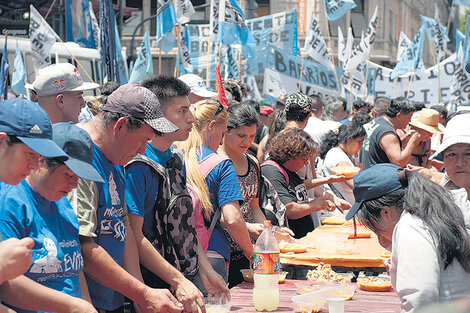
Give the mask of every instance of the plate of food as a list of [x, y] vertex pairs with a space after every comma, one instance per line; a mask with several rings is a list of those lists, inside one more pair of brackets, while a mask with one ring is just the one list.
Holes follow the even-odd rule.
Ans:
[[337, 166], [333, 168], [331, 168], [331, 172], [335, 175], [340, 176], [344, 176], [349, 179], [352, 179], [354, 175], [355, 175], [361, 171], [361, 168], [353, 166]]
[[361, 277], [357, 279], [357, 282], [362, 290], [368, 291], [372, 291], [383, 292], [391, 290], [392, 286], [391, 281], [389, 278], [373, 276], [369, 276], [367, 277]]

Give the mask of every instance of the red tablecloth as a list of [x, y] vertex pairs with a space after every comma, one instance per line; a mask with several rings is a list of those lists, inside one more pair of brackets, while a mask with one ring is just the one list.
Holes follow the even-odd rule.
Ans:
[[[358, 286], [357, 287], [356, 292], [353, 298], [345, 302], [345, 313], [359, 312], [370, 313], [377, 311], [385, 310], [390, 313], [396, 312], [400, 312], [400, 301], [395, 291], [383, 292], [369, 292], [360, 290]], [[245, 282], [231, 289], [231, 294], [233, 301], [231, 312], [238, 312], [242, 313], [257, 312], [254, 307], [252, 301], [252, 296], [253, 284], [251, 283]], [[283, 284], [279, 284], [280, 292], [280, 303], [277, 312], [294, 312], [293, 305], [291, 298], [296, 295], [295, 280], [288, 280]], [[326, 302], [322, 312], [328, 312], [328, 305]]]

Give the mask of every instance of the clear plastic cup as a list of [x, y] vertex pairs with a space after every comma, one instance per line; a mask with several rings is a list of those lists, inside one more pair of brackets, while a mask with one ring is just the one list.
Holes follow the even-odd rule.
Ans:
[[328, 298], [328, 307], [329, 313], [344, 313], [344, 307], [345, 299], [343, 298]]

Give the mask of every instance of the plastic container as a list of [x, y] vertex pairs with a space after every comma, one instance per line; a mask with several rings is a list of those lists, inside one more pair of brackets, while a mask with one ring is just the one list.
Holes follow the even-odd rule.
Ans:
[[320, 312], [329, 297], [332, 289], [327, 287], [328, 288], [323, 288], [319, 290], [292, 297], [292, 302], [293, 300], [295, 312], [308, 313], [313, 313]]
[[320, 285], [313, 285], [313, 286], [307, 281], [300, 281], [293, 284], [296, 286], [297, 294], [299, 294], [299, 295], [315, 291], [321, 289]]
[[385, 292], [391, 290], [392, 287], [390, 278], [389, 277], [379, 276], [381, 277], [373, 276], [363, 276], [357, 278], [357, 282], [361, 289], [367, 291]]
[[226, 313], [230, 312], [232, 304], [232, 301], [227, 301], [225, 297], [225, 296], [220, 297], [214, 296], [216, 297], [205, 297], [204, 299], [206, 311], [206, 313]]
[[277, 241], [272, 231], [272, 225], [270, 221], [264, 221], [264, 227], [263, 231], [256, 242], [254, 249], [253, 277], [254, 281], [253, 296], [253, 303], [257, 311], [273, 311], [277, 309], [279, 305], [279, 286], [278, 288], [280, 265], [279, 252], [280, 252]]
[[355, 275], [351, 273], [336, 273], [336, 274], [341, 276], [341, 278], [332, 280], [330, 280], [322, 278], [317, 278], [317, 279], [308, 277], [308, 281], [309, 281], [311, 285], [319, 284], [320, 285], [339, 284], [350, 284], [352, 279]]
[[336, 298], [342, 298], [346, 300], [348, 300], [352, 299], [355, 293], [356, 287], [355, 285], [343, 284], [333, 284], [335, 285], [331, 285], [331, 295], [329, 296]]
[[327, 299], [328, 301], [328, 309], [329, 313], [344, 313], [344, 307], [345, 299], [343, 298], [332, 297]]

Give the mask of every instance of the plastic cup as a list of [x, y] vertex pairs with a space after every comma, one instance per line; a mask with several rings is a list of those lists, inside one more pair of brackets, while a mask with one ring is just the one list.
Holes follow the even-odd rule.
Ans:
[[344, 313], [344, 307], [345, 299], [343, 298], [328, 298], [328, 307], [329, 313]]

